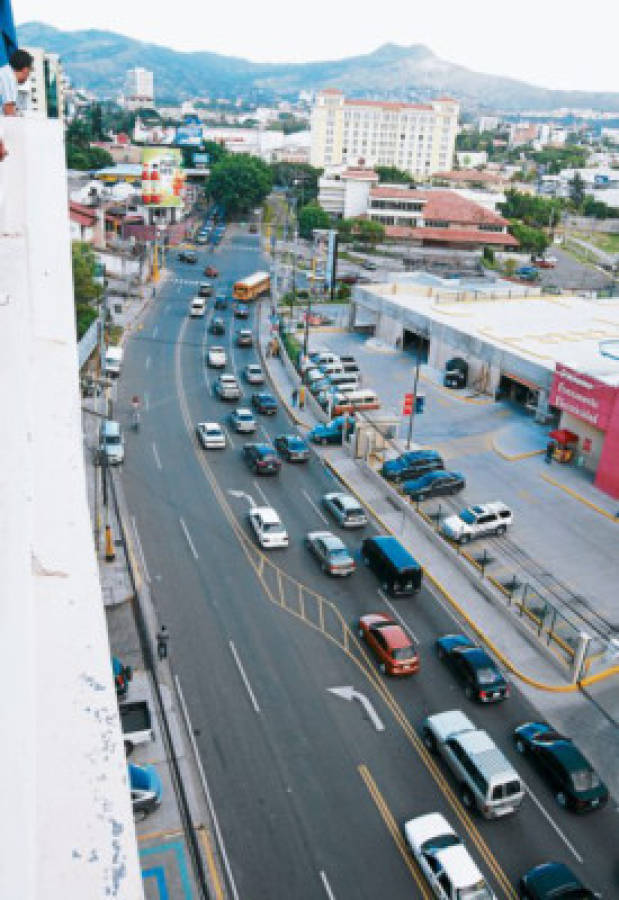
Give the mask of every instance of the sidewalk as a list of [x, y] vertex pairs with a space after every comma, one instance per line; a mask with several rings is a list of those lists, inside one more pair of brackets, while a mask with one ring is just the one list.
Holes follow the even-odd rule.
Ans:
[[[162, 783], [162, 798], [160, 806], [143, 819], [135, 819], [145, 898], [149, 900], [171, 897], [189, 900], [202, 896], [197, 884], [181, 797], [176, 785], [179, 775], [193, 832], [192, 841], [201, 858], [210, 896], [220, 899], [227, 896], [224, 879], [213, 849], [216, 845], [213, 828], [184, 713], [177, 694], [170, 663], [156, 659], [155, 636], [159, 626], [147, 582], [140, 572], [140, 548], [136, 543], [129, 514], [125, 507], [120, 477], [108, 467], [108, 475], [107, 508], [102, 502], [102, 469], [94, 464], [105, 399], [101, 397], [82, 400], [84, 444], [88, 497], [96, 542], [100, 581], [105, 605], [111, 654], [134, 670], [126, 701], [146, 700], [153, 716], [154, 741], [136, 747], [129, 760], [134, 764], [154, 764]], [[123, 302], [122, 323], [124, 329], [123, 340], [136, 328], [152, 297], [150, 286], [146, 297], [128, 298]], [[111, 527], [115, 559], [106, 559], [105, 524]], [[144, 642], [156, 668], [152, 670], [145, 659]], [[129, 569], [132, 565], [137, 582], [138, 600]], [[161, 697], [165, 719], [161, 715], [157, 694]], [[128, 540], [126, 550], [122, 537], [123, 527]], [[164, 277], [157, 285], [157, 294], [165, 281]], [[114, 500], [117, 495], [120, 524]]]
[[[505, 598], [499, 599], [491, 587], [434, 532], [432, 527], [417, 515], [411, 516], [392, 496], [380, 477], [363, 462], [353, 459], [347, 449], [340, 447], [320, 448], [315, 450], [339, 478], [344, 486], [359, 497], [381, 525], [399, 538], [422, 564], [427, 577], [434, 585], [437, 601], [469, 626], [513, 673], [522, 692], [555, 727], [568, 733], [577, 731], [579, 744], [595, 765], [615, 796], [619, 798], [619, 731], [614, 717], [619, 718], [619, 698], [612, 688], [617, 676], [611, 677], [600, 687], [587, 692], [597, 694], [595, 704], [572, 685], [566, 669], [507, 608]], [[265, 357], [264, 348], [268, 331], [268, 310], [261, 309], [260, 349], [263, 362], [280, 399], [300, 428], [311, 428], [318, 422], [306, 406], [301, 418], [290, 407], [291, 381], [281, 360]], [[610, 710], [605, 713], [601, 700]]]

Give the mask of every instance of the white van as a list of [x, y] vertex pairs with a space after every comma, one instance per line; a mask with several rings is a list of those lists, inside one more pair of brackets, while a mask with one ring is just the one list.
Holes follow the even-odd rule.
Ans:
[[191, 301], [189, 309], [189, 313], [190, 317], [202, 317], [205, 315], [206, 303], [205, 299], [202, 297], [194, 297]]
[[314, 364], [321, 367], [336, 363], [340, 364], [340, 360], [339, 356], [331, 351], [324, 351], [313, 357]]
[[328, 378], [334, 375], [344, 374], [344, 370], [339, 360], [329, 363], [325, 363], [319, 364], [319, 367]]
[[104, 358], [104, 374], [108, 376], [119, 376], [121, 372], [123, 356], [123, 351], [121, 347], [114, 346], [106, 347]]
[[338, 415], [347, 412], [353, 412], [359, 410], [367, 410], [378, 409], [380, 406], [380, 402], [375, 392], [368, 389], [360, 389], [362, 390], [338, 392], [335, 397], [332, 411], [333, 415]]
[[338, 390], [355, 390], [359, 388], [360, 380], [358, 373], [344, 371], [344, 373], [339, 373], [329, 376], [329, 380], [332, 386]]

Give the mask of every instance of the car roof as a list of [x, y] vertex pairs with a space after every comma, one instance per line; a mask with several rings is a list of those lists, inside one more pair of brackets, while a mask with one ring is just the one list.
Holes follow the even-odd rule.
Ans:
[[263, 454], [267, 453], [272, 455], [274, 452], [272, 448], [269, 444], [263, 443], [255, 443], [250, 446], [254, 446], [257, 452]]
[[451, 710], [429, 716], [428, 719], [439, 736], [444, 739], [451, 734], [475, 730], [475, 726], [469, 718], [460, 710]]
[[315, 539], [321, 539], [324, 543], [327, 549], [346, 549], [344, 542], [336, 535], [328, 531], [318, 531], [309, 533], [308, 537]]
[[460, 655], [464, 656], [469, 661], [473, 668], [477, 669], [485, 667], [490, 667], [494, 669], [498, 669], [497, 665], [494, 661], [484, 649], [479, 647], [467, 647], [463, 646], [460, 648], [454, 647]]
[[440, 861], [451, 882], [456, 889], [463, 889], [481, 881], [483, 876], [464, 845], [458, 844], [439, 851], [436, 855]]
[[361, 504], [351, 495], [343, 492], [332, 492], [325, 495], [327, 499], [338, 499], [344, 508], [354, 508], [356, 509], [361, 508]]
[[235, 414], [249, 416], [253, 418], [253, 414], [250, 409], [245, 407], [240, 407], [242, 408], [236, 408], [234, 412]]
[[216, 422], [201, 422], [198, 427], [205, 429], [215, 429], [222, 430], [220, 424]]
[[274, 524], [281, 523], [278, 515], [272, 507], [264, 506], [262, 507], [256, 507], [251, 511], [254, 513], [259, 514], [263, 521], [268, 524]]
[[261, 371], [261, 367], [260, 364], [254, 363], [250, 363], [245, 367], [248, 369], [252, 369]]
[[438, 813], [431, 813], [408, 820], [405, 824], [405, 831], [414, 841], [419, 846], [428, 840], [434, 838], [448, 834], [455, 835], [454, 831], [442, 814]]
[[402, 627], [397, 622], [390, 622], [378, 626], [386, 641], [389, 647], [393, 649], [403, 648], [412, 646], [412, 642]]
[[221, 373], [223, 374], [219, 375], [219, 379], [223, 381], [227, 381], [231, 382], [232, 381], [236, 382], [236, 378], [233, 374], [227, 373]]

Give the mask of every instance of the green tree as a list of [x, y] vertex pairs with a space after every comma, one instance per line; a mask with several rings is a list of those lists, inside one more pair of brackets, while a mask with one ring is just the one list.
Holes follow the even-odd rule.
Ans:
[[540, 197], [520, 192], [514, 189], [506, 191], [506, 202], [499, 204], [499, 209], [503, 216], [510, 219], [520, 219], [524, 224], [534, 227], [550, 227], [557, 222], [564, 204], [562, 200]]
[[82, 170], [100, 169], [114, 164], [114, 158], [105, 150], [98, 147], [85, 147], [67, 142], [66, 151], [67, 166], [69, 169]]
[[301, 208], [298, 214], [299, 233], [301, 237], [311, 240], [313, 229], [328, 229], [331, 224], [330, 215], [315, 202]]
[[352, 235], [354, 220], [350, 219], [339, 219], [335, 224], [338, 234], [339, 241], [343, 243], [348, 242], [352, 239]]
[[103, 288], [95, 279], [96, 261], [94, 253], [90, 245], [82, 242], [73, 242], [72, 247], [72, 266], [76, 321], [77, 330], [79, 339], [97, 316], [97, 311], [94, 305], [100, 298], [103, 292]]
[[206, 187], [207, 193], [226, 208], [227, 212], [232, 214], [246, 212], [261, 204], [272, 188], [272, 174], [269, 166], [259, 159], [245, 154], [234, 155], [230, 154], [220, 159], [212, 168]]
[[301, 207], [315, 201], [318, 195], [318, 180], [323, 171], [308, 164], [298, 163], [279, 162], [271, 164], [273, 184], [285, 188], [293, 196], [297, 198], [297, 204]]
[[579, 210], [583, 207], [585, 199], [585, 189], [584, 182], [579, 172], [576, 171], [569, 183], [569, 189], [570, 199], [576, 210]]
[[353, 229], [358, 239], [362, 242], [374, 246], [384, 240], [385, 232], [384, 226], [380, 223], [365, 219], [357, 219], [354, 224]]
[[519, 241], [521, 250], [536, 254], [543, 254], [549, 245], [550, 240], [546, 233], [540, 229], [529, 226], [513, 219], [510, 224], [509, 229], [513, 236]]
[[205, 141], [203, 145], [203, 151], [209, 155], [210, 165], [213, 166], [226, 156], [228, 155], [228, 152], [224, 146], [214, 141]]
[[374, 169], [379, 177], [379, 182], [398, 183], [414, 186], [414, 180], [410, 173], [395, 166], [376, 166]]

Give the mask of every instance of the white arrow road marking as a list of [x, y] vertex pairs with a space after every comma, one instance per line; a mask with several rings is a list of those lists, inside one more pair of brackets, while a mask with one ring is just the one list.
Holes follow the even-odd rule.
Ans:
[[260, 713], [261, 711], [248, 679], [239, 657], [235, 646], [233, 642], [229, 640], [229, 645], [238, 669], [251, 701], [253, 707], [256, 713]]
[[328, 688], [328, 692], [340, 697], [349, 701], [355, 700], [359, 701], [377, 731], [384, 731], [385, 727], [369, 699], [363, 694], [357, 691], [351, 686]]
[[199, 557], [190, 535], [186, 525], [183, 519], [179, 517], [179, 521], [193, 556], [197, 560]]

